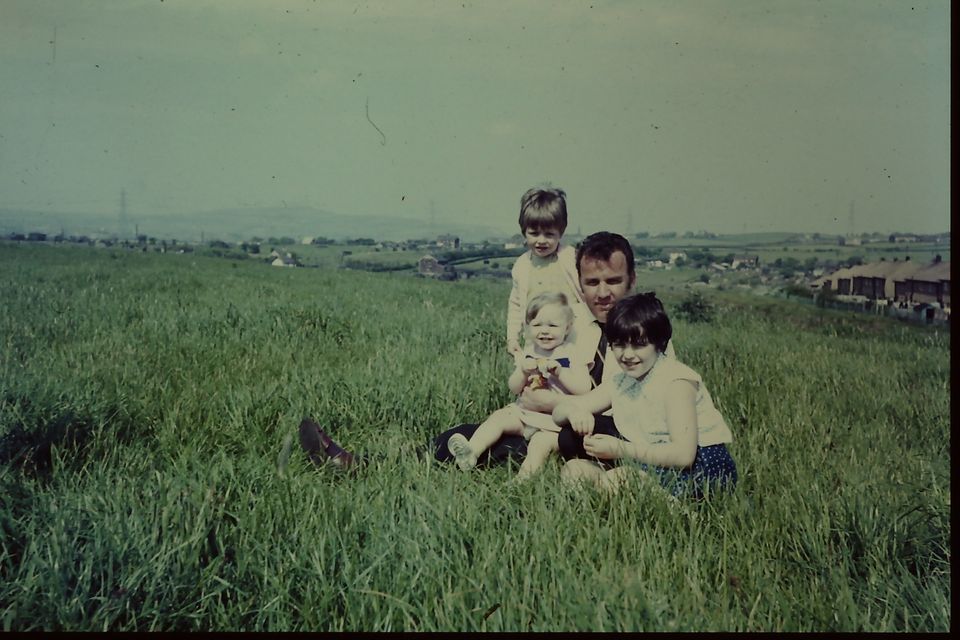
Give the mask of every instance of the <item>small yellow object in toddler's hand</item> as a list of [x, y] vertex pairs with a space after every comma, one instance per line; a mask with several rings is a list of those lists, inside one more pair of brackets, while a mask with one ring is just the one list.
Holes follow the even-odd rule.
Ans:
[[547, 386], [547, 382], [544, 376], [538, 373], [534, 373], [528, 377], [528, 387], [533, 390], [545, 388]]

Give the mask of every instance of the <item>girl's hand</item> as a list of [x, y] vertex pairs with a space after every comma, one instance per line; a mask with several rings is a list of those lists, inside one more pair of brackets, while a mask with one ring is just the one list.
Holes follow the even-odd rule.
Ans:
[[571, 427], [577, 434], [587, 436], [592, 434], [595, 422], [593, 414], [581, 410], [577, 410], [569, 413], [569, 422]]
[[602, 460], [607, 460], [625, 457], [626, 451], [626, 442], [613, 436], [601, 434], [586, 435], [583, 440], [585, 453]]

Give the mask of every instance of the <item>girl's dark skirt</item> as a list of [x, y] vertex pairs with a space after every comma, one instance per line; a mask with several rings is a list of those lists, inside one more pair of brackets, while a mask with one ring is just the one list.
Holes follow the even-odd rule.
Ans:
[[[724, 443], [702, 447], [698, 446], [694, 463], [688, 468], [681, 469], [651, 465], [633, 460], [599, 460], [587, 454], [583, 447], [583, 437], [573, 431], [569, 426], [564, 426], [559, 435], [559, 445], [561, 456], [565, 459], [583, 458], [599, 463], [605, 470], [620, 466], [628, 466], [638, 468], [657, 479], [672, 495], [701, 499], [708, 493], [714, 493], [720, 490], [733, 490], [738, 478], [736, 466]], [[616, 427], [612, 418], [608, 416], [595, 416], [594, 433], [606, 434], [625, 440]]]

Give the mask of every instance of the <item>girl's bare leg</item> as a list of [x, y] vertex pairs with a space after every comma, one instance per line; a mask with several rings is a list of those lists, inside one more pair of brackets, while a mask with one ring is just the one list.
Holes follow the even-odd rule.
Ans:
[[564, 484], [573, 485], [578, 485], [582, 483], [587, 483], [600, 488], [603, 481], [604, 470], [598, 465], [591, 461], [583, 459], [573, 459], [567, 461], [564, 465], [561, 471], [561, 480]]
[[505, 434], [514, 435], [522, 434], [523, 426], [519, 413], [515, 407], [509, 406], [492, 413], [487, 420], [480, 424], [474, 434], [469, 440], [470, 446], [474, 453], [478, 456], [494, 444]]
[[643, 471], [632, 469], [625, 467], [618, 467], [604, 472], [598, 481], [598, 488], [612, 494], [616, 494], [628, 481], [631, 474], [636, 473], [646, 476]]
[[478, 457], [505, 434], [521, 434], [523, 427], [518, 410], [514, 407], [510, 406], [498, 410], [492, 413], [485, 422], [479, 425], [472, 437], [468, 440], [461, 434], [454, 434], [448, 441], [448, 449], [455, 459], [458, 466], [463, 470], [469, 470], [476, 466]]
[[527, 454], [521, 466], [515, 479], [517, 481], [522, 481], [530, 478], [542, 468], [551, 453], [559, 450], [558, 443], [558, 433], [540, 430], [533, 434], [528, 444]]

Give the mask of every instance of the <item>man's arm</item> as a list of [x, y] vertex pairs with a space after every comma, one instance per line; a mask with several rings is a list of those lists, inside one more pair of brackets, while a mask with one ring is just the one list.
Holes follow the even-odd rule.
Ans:
[[579, 434], [584, 435], [592, 433], [595, 421], [593, 416], [610, 408], [611, 402], [611, 396], [607, 386], [601, 385], [581, 396], [568, 396], [563, 399], [552, 412], [553, 421], [560, 426], [568, 424]]
[[519, 395], [518, 401], [520, 406], [525, 409], [541, 413], [551, 413], [560, 400], [564, 399], [563, 395], [547, 389], [530, 389], [529, 387], [524, 389]]

